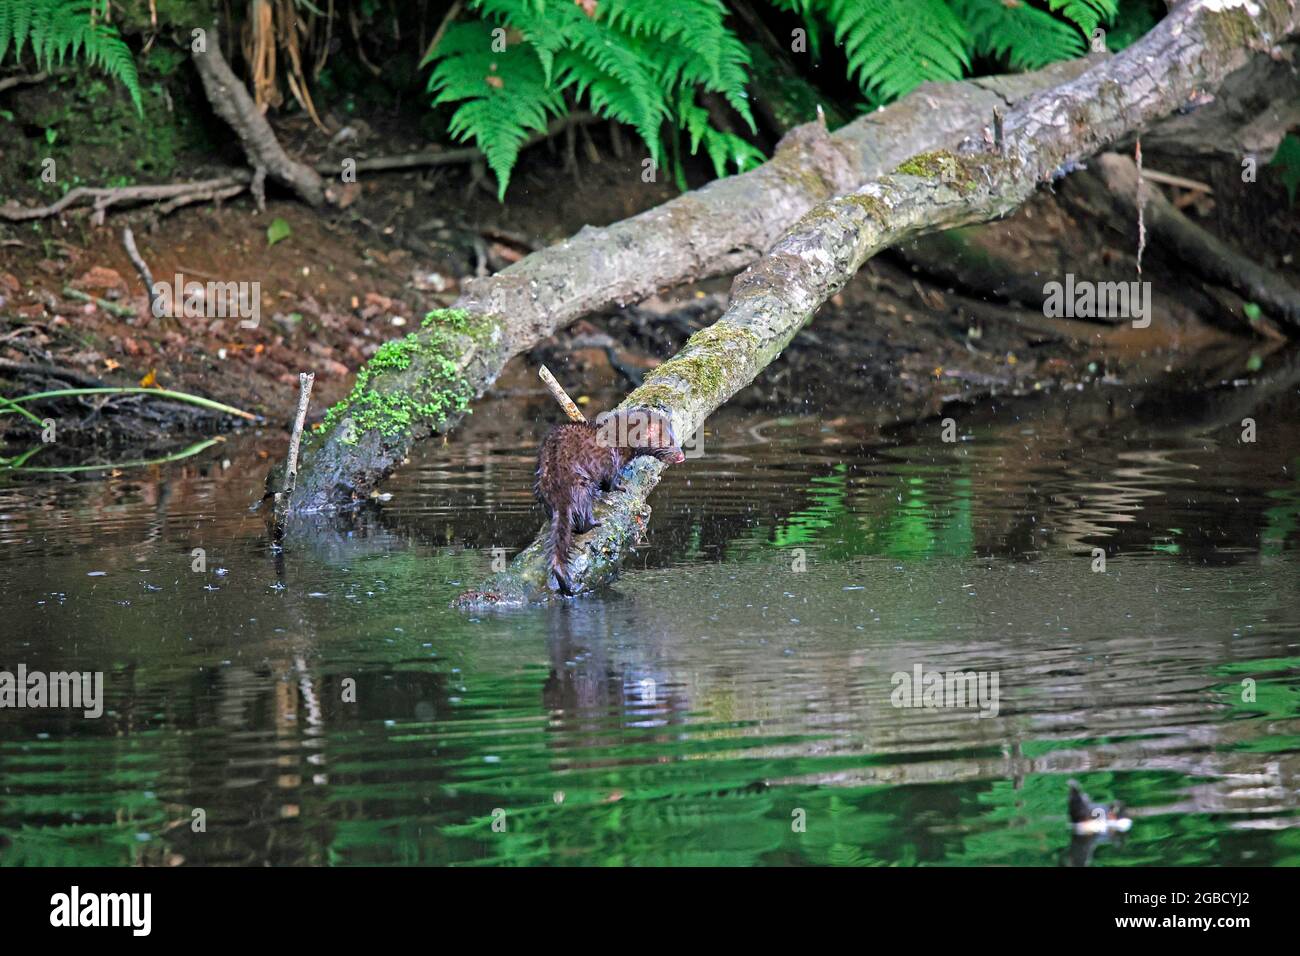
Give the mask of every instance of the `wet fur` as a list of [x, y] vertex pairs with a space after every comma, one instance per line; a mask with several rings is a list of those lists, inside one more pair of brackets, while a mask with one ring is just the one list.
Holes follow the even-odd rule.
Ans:
[[[557, 591], [568, 596], [575, 592], [567, 569], [574, 535], [585, 533], [600, 525], [592, 513], [598, 493], [622, 490], [621, 473], [624, 467], [636, 457], [648, 455], [668, 464], [684, 460], [668, 418], [659, 413], [639, 408], [610, 414], [625, 419], [631, 414], [644, 415], [641, 436], [631, 436], [625, 422], [609, 421], [610, 416], [602, 416], [595, 422], [558, 424], [547, 433], [539, 452], [534, 491], [536, 497], [543, 504], [551, 523], [547, 541], [548, 563]], [[608, 439], [612, 431], [615, 436], [640, 437], [636, 445], [611, 443]]]

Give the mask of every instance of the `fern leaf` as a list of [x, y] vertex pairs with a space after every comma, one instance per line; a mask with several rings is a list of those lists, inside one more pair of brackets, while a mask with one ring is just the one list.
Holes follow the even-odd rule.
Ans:
[[668, 5], [661, 0], [612, 0], [597, 8], [597, 17], [615, 28], [621, 28], [633, 38], [643, 35], [652, 43], [656, 54], [650, 62], [663, 64], [660, 73], [669, 86], [688, 84], [721, 94], [754, 131], [755, 126], [744, 91], [751, 59], [744, 45], [725, 25], [726, 8], [717, 0], [679, 0]]
[[959, 79], [969, 64], [968, 48], [971, 38], [965, 26], [942, 0], [823, 0], [827, 16], [833, 25], [836, 42], [843, 44], [849, 63], [850, 76], [856, 76], [863, 87], [892, 99], [903, 95], [924, 81]]
[[1021, 0], [953, 0], [954, 9], [967, 26], [974, 40], [974, 48], [977, 53], [1003, 58], [1015, 69], [1038, 69], [1052, 62], [1081, 55], [1086, 47], [1083, 36], [1075, 27]]
[[[756, 128], [746, 93], [750, 62], [748, 51], [726, 24], [726, 7], [718, 0], [604, 0], [594, 5], [552, 0], [472, 0], [469, 8], [484, 21], [452, 25], [434, 53], [429, 88], [435, 104], [457, 103], [450, 130], [460, 139], [473, 139], [487, 156], [504, 192], [519, 146], [530, 130], [543, 127], [547, 115], [563, 113], [567, 101], [585, 101], [594, 112], [632, 127], [643, 140], [655, 164], [662, 164], [666, 123], [688, 130], [694, 152], [703, 146], [721, 175], [729, 166], [748, 168], [759, 152], [739, 135], [711, 127], [708, 111], [693, 105], [696, 93], [703, 91], [720, 95], [752, 131]], [[488, 55], [495, 32], [499, 49], [503, 30], [510, 50]], [[692, 104], [687, 115], [677, 108], [683, 103]]]
[[741, 137], [729, 132], [715, 129], [710, 123], [708, 111], [694, 102], [694, 95], [688, 90], [683, 90], [676, 106], [681, 128], [688, 134], [690, 153], [696, 155], [702, 144], [713, 165], [716, 176], [720, 178], [728, 174], [729, 167], [734, 166], [737, 172], [742, 172], [763, 162], [765, 158], [760, 150]]
[[1054, 12], [1058, 12], [1077, 25], [1084, 35], [1089, 36], [1103, 22], [1111, 23], [1118, 11], [1118, 0], [1047, 0], [1049, 8]]
[[460, 102], [449, 124], [449, 132], [461, 141], [473, 140], [484, 155], [499, 183], [499, 197], [503, 197], [520, 149], [530, 132], [545, 130], [549, 117], [563, 115], [567, 109], [560, 91], [549, 87], [535, 49], [528, 43], [507, 44], [500, 53], [493, 50], [494, 38], [488, 25], [481, 22], [453, 23], [440, 43], [436, 64], [426, 87], [434, 96], [434, 104]]
[[120, 81], [127, 88], [138, 113], [143, 111], [141, 91], [132, 53], [114, 27], [99, 20], [99, 4], [93, 0], [0, 0], [0, 62], [12, 45], [15, 58], [21, 57], [25, 46], [30, 46], [38, 66], [47, 68], [64, 63], [70, 57], [83, 60]]

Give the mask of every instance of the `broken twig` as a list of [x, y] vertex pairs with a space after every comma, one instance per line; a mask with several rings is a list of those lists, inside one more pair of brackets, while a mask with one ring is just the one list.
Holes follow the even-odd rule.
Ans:
[[539, 376], [566, 413], [569, 419], [574, 422], [585, 422], [586, 418], [578, 408], [576, 404], [545, 366], [541, 366], [539, 370]]
[[90, 295], [70, 287], [64, 287], [63, 296], [81, 301], [91, 303], [121, 318], [136, 318], [135, 310], [124, 306], [118, 305], [108, 300]]
[[275, 493], [273, 507], [277, 536], [282, 534], [297, 476], [300, 445], [314, 381], [314, 373], [299, 373], [300, 393], [286, 460], [285, 477], [283, 487]]
[[150, 269], [138, 250], [131, 228], [128, 226], [123, 228], [123, 244], [128, 255], [145, 285], [148, 298], [151, 315], [157, 316], [156, 301], [157, 297], [154, 288], [154, 281]]

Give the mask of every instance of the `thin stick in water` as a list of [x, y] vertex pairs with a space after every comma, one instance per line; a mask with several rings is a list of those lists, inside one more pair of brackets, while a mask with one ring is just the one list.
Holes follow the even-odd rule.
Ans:
[[299, 448], [314, 382], [314, 373], [300, 373], [300, 394], [288, 452], [286, 476], [286, 492], [292, 492], [297, 477]]
[[300, 445], [314, 381], [314, 373], [299, 373], [300, 393], [286, 460], [285, 478], [282, 488], [274, 496], [273, 509], [277, 539], [282, 536], [297, 478]]

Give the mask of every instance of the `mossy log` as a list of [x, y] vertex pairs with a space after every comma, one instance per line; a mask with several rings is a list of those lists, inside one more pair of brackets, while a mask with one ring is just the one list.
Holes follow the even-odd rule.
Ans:
[[[709, 414], [755, 378], [829, 299], [879, 250], [914, 236], [992, 219], [1014, 210], [1039, 187], [1086, 157], [1214, 89], [1230, 74], [1300, 28], [1300, 9], [1285, 0], [1196, 0], [1178, 7], [1138, 44], [1072, 81], [1030, 97], [1007, 112], [1003, 148], [993, 153], [982, 139], [965, 142], [958, 150], [921, 153], [900, 164], [896, 172], [817, 206], [790, 229], [764, 257], [734, 280], [729, 308], [716, 324], [694, 335], [677, 355], [654, 370], [620, 407], [650, 406], [672, 415], [679, 435], [693, 434]], [[650, 511], [645, 501], [659, 480], [662, 464], [642, 457], [629, 468], [624, 492], [607, 494], [595, 513], [602, 525], [576, 539], [568, 576], [579, 592], [607, 583], [645, 531]], [[456, 600], [461, 607], [478, 608], [556, 599], [546, 579], [543, 530], [506, 570]]]
[[[708, 277], [735, 272], [758, 259], [790, 224], [818, 203], [879, 176], [914, 154], [955, 143], [991, 124], [994, 111], [1082, 73], [1088, 60], [1058, 63], [1038, 72], [924, 86], [892, 106], [860, 118], [830, 135], [817, 122], [795, 128], [780, 142], [771, 161], [745, 174], [725, 178], [609, 227], [584, 229], [568, 240], [533, 254], [493, 276], [469, 281], [450, 313], [459, 317], [459, 328], [434, 319], [408, 343], [405, 362], [372, 360], [358, 376], [363, 388], [333, 410], [327, 428], [308, 439], [292, 505], [295, 512], [325, 511], [366, 496], [408, 456], [417, 441], [455, 426], [473, 401], [491, 386], [511, 358], [584, 315], [637, 302], [664, 289]], [[370, 409], [389, 404], [411, 386], [434, 396], [453, 390], [447, 401], [415, 402], [373, 428], [353, 412], [353, 401], [363, 397]]]

